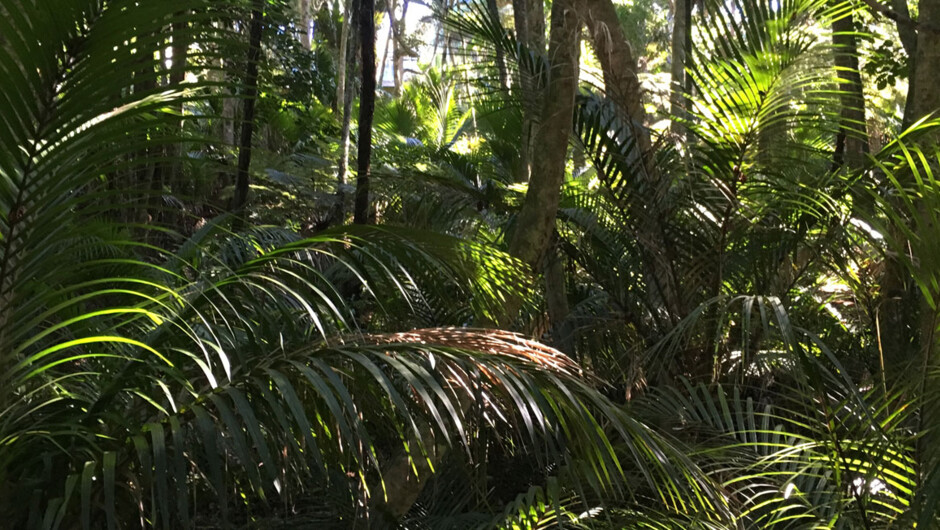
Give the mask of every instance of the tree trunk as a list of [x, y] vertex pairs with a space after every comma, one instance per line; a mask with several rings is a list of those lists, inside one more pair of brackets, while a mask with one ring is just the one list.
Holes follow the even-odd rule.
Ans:
[[341, 4], [343, 7], [343, 20], [341, 28], [338, 57], [337, 84], [337, 90], [333, 108], [336, 112], [344, 109], [347, 71], [347, 66], [349, 62], [348, 53], [349, 30], [350, 24], [351, 9], [349, 3], [344, 0]]
[[554, 244], [547, 257], [544, 275], [545, 299], [551, 328], [552, 346], [569, 355], [574, 355], [575, 351], [571, 326], [567, 319], [570, 313], [570, 308], [568, 302], [563, 256]]
[[[579, 0], [554, 0], [552, 8], [549, 56], [551, 60], [547, 89], [542, 112], [542, 119], [535, 142], [540, 148], [540, 155], [533, 160], [533, 170], [526, 195], [510, 240], [509, 252], [537, 271], [542, 270], [545, 256], [550, 247], [554, 231], [556, 214], [560, 199], [560, 189], [564, 181], [568, 142], [572, 127], [575, 95], [577, 90], [579, 71], [579, 46], [580, 22], [577, 9], [580, 5]], [[520, 301], [513, 301], [507, 304], [507, 314], [503, 316], [508, 320], [515, 317]]]
[[239, 145], [235, 190], [230, 205], [230, 211], [239, 211], [243, 209], [247, 201], [250, 181], [248, 176], [252, 153], [252, 140], [254, 129], [254, 112], [257, 95], [258, 65], [260, 60], [263, 19], [264, 0], [253, 0], [249, 30], [249, 48], [247, 60], [243, 109]]
[[[500, 90], [508, 91], [508, 73], [505, 60], [504, 52], [502, 48], [498, 46], [496, 48], [496, 61], [498, 70]], [[498, 28], [502, 28], [502, 26], [497, 0], [487, 0], [487, 10], [494, 23], [498, 24]]]
[[541, 54], [545, 54], [545, 23], [544, 0], [512, 0], [515, 27], [518, 41], [526, 46], [531, 51]]
[[394, 46], [393, 30], [390, 23], [383, 51], [383, 55], [379, 65], [377, 86], [380, 88], [384, 86], [385, 68], [387, 61], [390, 48]]
[[689, 45], [691, 40], [693, 0], [675, 0], [674, 24], [672, 38], [671, 77], [670, 103], [671, 107], [670, 112], [674, 119], [671, 126], [671, 131], [676, 134], [681, 133], [684, 128], [681, 123], [674, 118], [683, 118], [687, 107], [686, 94], [687, 85], [685, 69], [687, 64], [688, 57], [691, 52]]
[[913, 113], [910, 105], [913, 100], [912, 96], [913, 82], [916, 64], [915, 58], [917, 46], [917, 32], [915, 23], [912, 21], [908, 5], [907, 0], [891, 0], [891, 7], [896, 15], [894, 18], [901, 43], [907, 55], [906, 61], [908, 68], [909, 90], [907, 96], [902, 122], [902, 128], [906, 128], [910, 126]]
[[[940, 109], [940, 85], [937, 81], [940, 77], [940, 0], [920, 0], [916, 49], [913, 62], [915, 67], [910, 81], [908, 97], [908, 110], [910, 115], [905, 117], [905, 122], [912, 123], [925, 116]], [[932, 139], [937, 139], [938, 135], [934, 135]]]
[[649, 132], [645, 125], [645, 112], [642, 103], [636, 60], [622, 30], [613, 3], [609, 0], [585, 0], [588, 26], [594, 50], [601, 64], [607, 96], [620, 108], [629, 124], [642, 162], [642, 167], [637, 168], [637, 178], [641, 179], [652, 195], [644, 202], [630, 201], [631, 216], [636, 220], [636, 235], [646, 263], [651, 282], [654, 287], [649, 294], [655, 303], [664, 305], [674, 323], [686, 314], [682, 303], [670, 248], [666, 240], [662, 214], [657, 204], [664, 184], [657, 169], [652, 162], [652, 148]]
[[[882, 334], [882, 348], [888, 380], [903, 376], [904, 368], [914, 357], [914, 345], [920, 342], [924, 359], [936, 359], [936, 343], [925, 343], [924, 330], [930, 329], [933, 321], [933, 311], [926, 307], [919, 292], [911, 286], [911, 274], [899, 260], [888, 258], [886, 262], [885, 277], [882, 284], [885, 295], [879, 311]], [[910, 43], [912, 28], [898, 17], [898, 28], [906, 49], [911, 48], [916, 52], [910, 58], [910, 79], [903, 125], [907, 127], [940, 108], [940, 85], [936, 81], [940, 75], [940, 14], [940, 0], [920, 0], [918, 26], [915, 44]], [[920, 139], [924, 146], [936, 145], [939, 134], [934, 133]], [[921, 307], [920, 325], [912, 325], [913, 314]]]
[[375, 0], [359, 0], [358, 17], [362, 80], [361, 85], [358, 127], [357, 177], [354, 213], [354, 223], [359, 224], [369, 224], [371, 215], [371, 209], [369, 196], [372, 131], [374, 113], [376, 82], [375, 46]]
[[[338, 166], [336, 201], [333, 212], [330, 217], [330, 223], [342, 223], [345, 219], [345, 189], [347, 182], [352, 105], [354, 97], [353, 92], [353, 76], [344, 76], [344, 83], [349, 84], [343, 89], [341, 141], [341, 154]], [[355, 56], [357, 49], [357, 39], [353, 35], [351, 47], [347, 48], [343, 60], [345, 71], [346, 63], [355, 65]], [[351, 10], [347, 10], [347, 15], [351, 14]]]
[[832, 39], [835, 50], [835, 65], [840, 81], [839, 85], [841, 105], [841, 118], [834, 159], [834, 166], [845, 166], [851, 169], [858, 169], [865, 163], [868, 150], [868, 139], [862, 81], [859, 70], [858, 50], [852, 13], [838, 19], [832, 23]]
[[[623, 32], [613, 4], [611, 0], [586, 0], [587, 24], [594, 50], [602, 69], [606, 94], [613, 101], [641, 128], [645, 120], [645, 112], [641, 100], [641, 90], [637, 73], [637, 62]], [[641, 147], [644, 151], [648, 150], [650, 142], [648, 132], [641, 135]]]
[[[940, 110], [940, 11], [940, 0], [920, 0], [916, 49], [906, 111], [905, 121], [909, 124]], [[927, 433], [918, 443], [923, 456], [922, 469], [927, 470], [936, 465], [940, 455], [940, 435], [936, 429], [940, 424], [940, 409], [937, 405], [937, 394], [930, 391], [940, 385], [940, 347], [937, 330], [938, 309], [929, 307], [922, 295], [919, 304], [921, 310], [919, 327], [921, 352], [922, 396], [926, 402], [922, 407], [921, 428], [918, 432]], [[919, 139], [925, 150], [932, 152], [940, 141], [940, 131], [935, 128], [931, 133]], [[917, 205], [922, 225], [928, 225], [931, 212], [927, 212], [922, 201]], [[935, 300], [940, 295], [934, 285], [931, 293]], [[933, 169], [935, 173], [940, 170], [934, 162]], [[928, 259], [926, 255], [919, 259]]]
[[[542, 87], [538, 83], [539, 77], [537, 73], [527, 71], [524, 67], [519, 70], [520, 78], [519, 82], [522, 94], [523, 110], [522, 136], [520, 150], [520, 173], [514, 178], [518, 182], [527, 182], [533, 169], [532, 164], [535, 138], [538, 131], [538, 115], [542, 107], [541, 95]], [[541, 55], [545, 54], [544, 27], [544, 0], [513, 0], [513, 14], [517, 41], [523, 46], [526, 52]]]
[[[393, 62], [393, 94], [397, 97], [401, 94], [401, 90], [403, 83], [403, 65], [406, 49], [404, 43], [406, 19], [409, 5], [409, 0], [402, 0], [402, 13], [400, 18], [396, 19], [394, 15], [395, 9], [390, 10], [390, 26], [392, 31], [394, 46], [392, 50]], [[397, 1], [393, 4], [397, 7]]]
[[305, 51], [309, 51], [311, 49], [310, 28], [310, 0], [300, 0], [299, 6], [300, 16], [299, 24], [301, 25], [300, 37], [300, 41]]

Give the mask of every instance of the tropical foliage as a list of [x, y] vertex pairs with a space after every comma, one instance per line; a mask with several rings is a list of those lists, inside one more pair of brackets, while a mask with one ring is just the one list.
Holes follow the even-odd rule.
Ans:
[[[430, 45], [407, 31], [409, 2], [320, 3], [261, 0], [0, 0], [0, 518], [11, 528], [930, 528], [940, 525], [939, 413], [940, 228], [940, 123], [930, 118], [940, 101], [921, 76], [940, 73], [928, 54], [940, 14], [936, 0], [922, 0], [913, 20], [907, 6], [813, 0], [734, 0], [693, 4], [596, 0], [554, 0], [547, 23], [542, 1], [439, 2], [426, 20], [434, 57], [409, 73], [402, 62]], [[368, 26], [386, 23], [392, 73], [388, 91], [368, 89]], [[878, 32], [895, 32], [908, 53], [879, 41]], [[911, 93], [899, 107], [896, 95], [910, 81]]]

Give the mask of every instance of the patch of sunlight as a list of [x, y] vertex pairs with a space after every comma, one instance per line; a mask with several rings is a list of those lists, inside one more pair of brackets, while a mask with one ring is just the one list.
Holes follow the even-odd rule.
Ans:
[[862, 477], [859, 477], [853, 480], [853, 486], [855, 495], [861, 495], [866, 488], [870, 494], [874, 495], [883, 492], [890, 495], [891, 493], [884, 482], [877, 478], [868, 481]]
[[850, 220], [851, 224], [867, 233], [870, 236], [875, 239], [880, 240], [884, 239], [883, 235], [872, 227], [866, 222], [860, 219], [854, 218]]

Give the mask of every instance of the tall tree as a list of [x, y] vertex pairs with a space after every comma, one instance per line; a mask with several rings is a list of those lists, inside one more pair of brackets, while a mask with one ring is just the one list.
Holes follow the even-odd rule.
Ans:
[[853, 13], [855, 8], [848, 4], [846, 14], [835, 19], [832, 23], [832, 39], [835, 50], [835, 67], [840, 80], [839, 88], [841, 107], [841, 117], [834, 158], [834, 165], [840, 166], [844, 165], [853, 169], [860, 168], [864, 163], [869, 150], [862, 80], [859, 70], [858, 48]]
[[[330, 223], [343, 223], [346, 215], [345, 206], [346, 199], [345, 192], [347, 182], [352, 106], [354, 95], [354, 76], [341, 75], [340, 79], [344, 86], [338, 86], [338, 93], [337, 98], [341, 98], [342, 120], [340, 140], [340, 158], [338, 164], [336, 198], [335, 206], [329, 218]], [[347, 4], [344, 21], [343, 41], [341, 47], [342, 54], [341, 66], [343, 75], [348, 66], [356, 64], [355, 57], [357, 53], [358, 41], [354, 32], [350, 37], [348, 30], [349, 24], [348, 20], [352, 14], [352, 6]]]
[[249, 170], [252, 154], [252, 141], [254, 130], [254, 116], [256, 99], [258, 94], [258, 68], [261, 52], [261, 45], [263, 30], [264, 0], [253, 0], [249, 28], [249, 47], [246, 65], [245, 87], [237, 166], [235, 189], [230, 205], [230, 210], [238, 211], [243, 209], [247, 201], [250, 181]]
[[[675, 117], [683, 116], [686, 105], [685, 94], [689, 87], [686, 78], [685, 70], [688, 56], [691, 51], [692, 16], [693, 0], [674, 0], [675, 7], [671, 48], [671, 68], [670, 114]], [[670, 128], [675, 133], [679, 133], [681, 128], [680, 122], [675, 120]]]
[[577, 12], [584, 5], [578, 0], [554, 0], [552, 7], [549, 52], [550, 66], [541, 120], [534, 143], [540, 147], [540, 155], [533, 160], [533, 168], [524, 202], [518, 215], [509, 246], [510, 253], [537, 271], [541, 269], [554, 232], [555, 219], [560, 197], [560, 189], [564, 180], [569, 136], [571, 132], [575, 98], [579, 75], [579, 51], [578, 46], [581, 23]]
[[311, 22], [310, 13], [311, 9], [310, 0], [299, 0], [298, 6], [299, 18], [299, 38], [304, 50], [309, 51], [311, 47], [311, 34], [310, 30]]
[[636, 176], [652, 194], [644, 201], [630, 201], [631, 214], [637, 221], [636, 234], [642, 250], [646, 255], [649, 274], [655, 289], [650, 289], [650, 297], [660, 297], [666, 305], [669, 314], [674, 318], [686, 314], [679, 295], [678, 282], [673, 264], [670, 259], [671, 251], [666, 239], [663, 221], [664, 215], [660, 210], [657, 191], [666, 185], [653, 161], [652, 145], [649, 131], [645, 125], [646, 115], [642, 99], [642, 91], [637, 73], [637, 61], [625, 36], [612, 0], [585, 0], [587, 24], [593, 48], [602, 68], [606, 96], [617, 106], [624, 117], [625, 124], [629, 127], [639, 163], [635, 166]]
[[[505, 55], [502, 47], [496, 46], [496, 60], [499, 78], [499, 85], [502, 90], [508, 90], [509, 85], [508, 76], [508, 72], [506, 64]], [[501, 29], [502, 25], [497, 0], [486, 0], [487, 10], [491, 19], [498, 24]]]
[[937, 81], [940, 77], [940, 0], [919, 0], [919, 16], [917, 20], [917, 35], [916, 46], [913, 63], [914, 67], [909, 85], [907, 114], [904, 121], [909, 124], [940, 109], [940, 85]]
[[[935, 356], [936, 344], [928, 338], [935, 337], [934, 311], [925, 306], [924, 300], [912, 285], [913, 278], [898, 259], [890, 258], [886, 262], [885, 276], [882, 283], [885, 297], [880, 310], [884, 364], [891, 378], [903, 377], [905, 367], [915, 356], [914, 346], [919, 343], [925, 360]], [[940, 109], [940, 86], [936, 81], [940, 75], [940, 0], [919, 0], [919, 18], [915, 21], [907, 17], [907, 6], [905, 0], [898, 0], [891, 5], [899, 11], [887, 11], [883, 8], [878, 10], [897, 21], [902, 43], [908, 53], [914, 52], [909, 58], [909, 69], [910, 79], [902, 126], [907, 127]], [[920, 139], [924, 145], [937, 144], [937, 132]], [[912, 324], [919, 307], [921, 317], [919, 325]], [[922, 201], [917, 208], [923, 208]]]
[[361, 83], [358, 128], [357, 176], [354, 212], [354, 223], [359, 224], [369, 224], [371, 215], [371, 207], [369, 194], [372, 141], [372, 128], [374, 116], [376, 81], [375, 34], [375, 0], [358, 0], [357, 18], [360, 45]]
[[[637, 72], [637, 61], [625, 36], [614, 6], [611, 0], [586, 0], [586, 20], [594, 50], [602, 69], [606, 94], [612, 100], [641, 128], [645, 120], [645, 113], [641, 98], [641, 89]], [[645, 152], [649, 147], [649, 134], [638, 129], [638, 136], [641, 142], [641, 147]]]
[[[521, 171], [516, 177], [516, 181], [527, 182], [533, 169], [533, 162], [535, 139], [538, 134], [538, 116], [542, 109], [541, 97], [543, 88], [539, 84], [539, 76], [537, 72], [531, 72], [524, 68], [519, 69], [519, 82], [523, 103], [523, 117], [520, 155], [521, 161], [520, 165]], [[545, 20], [543, 0], [512, 0], [516, 39], [526, 52], [539, 56], [545, 55]]]
[[342, 20], [337, 58], [337, 70], [336, 97], [334, 103], [334, 110], [338, 111], [342, 109], [344, 104], [346, 87], [347, 69], [349, 62], [348, 52], [352, 6], [348, 0], [342, 0], [339, 4], [341, 12]]

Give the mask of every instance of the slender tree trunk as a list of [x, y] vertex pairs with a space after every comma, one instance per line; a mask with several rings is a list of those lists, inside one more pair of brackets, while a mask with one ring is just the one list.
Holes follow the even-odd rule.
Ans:
[[853, 16], [850, 14], [837, 20], [832, 23], [832, 39], [835, 50], [835, 66], [840, 80], [841, 119], [834, 159], [834, 165], [857, 169], [865, 163], [868, 150], [868, 139], [862, 81], [859, 70], [858, 51]]
[[[342, 223], [345, 219], [345, 190], [347, 182], [352, 105], [354, 97], [353, 76], [345, 76], [344, 81], [348, 86], [344, 87], [342, 105], [341, 154], [338, 166], [336, 200], [335, 207], [330, 219], [330, 223]], [[355, 55], [357, 51], [358, 41], [353, 33], [351, 45], [344, 56], [343, 62], [353, 65], [355, 64]], [[351, 14], [351, 10], [347, 10], [347, 14]]]
[[[500, 88], [505, 92], [509, 89], [508, 72], [505, 61], [504, 50], [500, 47], [496, 47], [496, 60], [498, 71]], [[498, 24], [499, 29], [502, 25], [497, 0], [487, 0], [487, 10], [494, 23]]]
[[[542, 87], [538, 85], [539, 77], [538, 72], [529, 72], [524, 66], [519, 69], [520, 78], [519, 82], [522, 94], [523, 110], [522, 136], [520, 150], [520, 171], [515, 180], [519, 182], [527, 182], [531, 176], [535, 140], [538, 130], [538, 115], [542, 109], [541, 95]], [[517, 40], [524, 48], [526, 52], [541, 55], [545, 54], [544, 25], [544, 0], [513, 0], [513, 15]]]
[[[177, 20], [172, 25], [171, 29], [172, 41], [171, 45], [172, 55], [172, 61], [168, 78], [170, 89], [175, 89], [181, 85], [185, 79], [189, 45], [188, 24], [182, 20]], [[159, 187], [157, 199], [162, 200], [162, 188], [165, 186], [177, 195], [182, 191], [181, 164], [184, 148], [183, 143], [175, 143], [164, 147], [166, 161], [164, 163], [165, 168], [161, 180], [154, 184]], [[174, 218], [170, 221], [178, 231], [183, 232], [184, 224], [182, 216], [174, 214]], [[176, 106], [174, 110], [182, 117], [184, 108], [182, 100]], [[181, 119], [177, 124], [178, 130], [181, 134], [184, 123]], [[183, 17], [186, 13], [180, 13], [176, 16]]]
[[907, 55], [906, 61], [908, 68], [909, 89], [906, 100], [904, 113], [902, 121], [902, 127], [907, 128], [913, 123], [913, 111], [910, 107], [915, 98], [913, 98], [913, 83], [915, 76], [917, 45], [918, 36], [914, 25], [912, 22], [907, 0], [892, 0], [891, 5], [893, 9], [898, 15], [896, 19], [896, 25], [900, 40]]
[[[691, 51], [689, 44], [691, 40], [693, 0], [675, 0], [674, 24], [672, 38], [671, 77], [670, 103], [671, 107], [670, 112], [674, 118], [684, 117], [687, 106], [686, 95], [686, 68], [688, 57]], [[676, 134], [681, 133], [684, 128], [679, 121], [674, 119], [670, 129]]]
[[[544, 260], [550, 248], [555, 226], [555, 220], [560, 198], [560, 190], [564, 181], [568, 142], [571, 133], [575, 97], [578, 85], [579, 69], [579, 35], [581, 26], [577, 9], [583, 6], [579, 0], [554, 0], [552, 7], [549, 57], [551, 61], [542, 116], [535, 143], [540, 146], [540, 155], [533, 160], [533, 170], [525, 198], [509, 243], [509, 252], [537, 271], [541, 271], [545, 265]], [[507, 302], [502, 324], [506, 324], [515, 318], [521, 303], [518, 299]]]
[[300, 36], [300, 41], [305, 51], [309, 51], [311, 49], [310, 28], [310, 0], [300, 0], [299, 7], [299, 12], [301, 29]]
[[637, 178], [644, 180], [651, 194], [644, 204], [639, 201], [630, 201], [631, 215], [637, 222], [635, 229], [639, 245], [642, 249], [653, 289], [649, 293], [655, 303], [664, 305], [674, 323], [686, 314], [679, 292], [678, 278], [673, 267], [675, 260], [671, 258], [671, 249], [666, 240], [662, 213], [658, 205], [661, 190], [666, 184], [662, 182], [658, 169], [653, 164], [650, 135], [645, 125], [645, 112], [642, 103], [636, 60], [621, 28], [613, 3], [609, 0], [585, 0], [587, 21], [593, 47], [602, 68], [607, 96], [620, 108], [629, 124], [638, 150], [638, 157], [642, 162], [642, 167], [638, 167]]
[[341, 28], [338, 57], [337, 86], [337, 90], [336, 97], [333, 108], [337, 111], [344, 109], [347, 71], [347, 66], [349, 62], [348, 52], [350, 20], [352, 11], [348, 2], [344, 0], [340, 5], [343, 6], [343, 20]]
[[263, 27], [263, 18], [264, 0], [253, 0], [249, 30], [249, 48], [247, 60], [243, 106], [236, 177], [235, 190], [230, 205], [230, 211], [239, 211], [243, 209], [247, 201], [250, 181], [249, 174], [252, 152], [252, 141], [254, 130], [254, 113], [257, 94], [258, 67], [260, 59]]
[[[406, 49], [404, 43], [406, 19], [409, 5], [409, 0], [402, 0], [402, 14], [400, 18], [396, 19], [393, 13], [398, 9], [390, 9], [390, 21], [394, 44], [392, 51], [393, 61], [393, 93], [396, 97], [400, 95], [403, 82], [403, 66]], [[397, 8], [397, 0], [394, 5]]]
[[371, 208], [369, 195], [372, 131], [374, 113], [376, 82], [375, 47], [375, 0], [359, 0], [358, 18], [362, 76], [358, 128], [357, 176], [354, 215], [354, 223], [359, 224], [369, 224], [371, 215]]
[[378, 73], [378, 80], [377, 85], [380, 89], [384, 85], [385, 69], [385, 64], [386, 65], [390, 48], [394, 46], [393, 32], [390, 24], [386, 39], [385, 46], [384, 46], [382, 59], [378, 66], [379, 66]]

